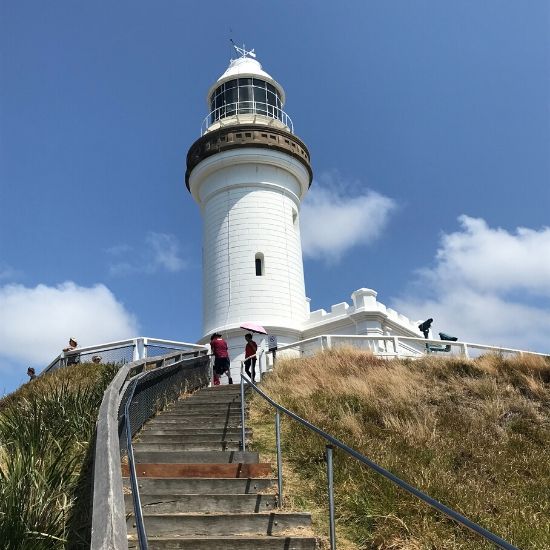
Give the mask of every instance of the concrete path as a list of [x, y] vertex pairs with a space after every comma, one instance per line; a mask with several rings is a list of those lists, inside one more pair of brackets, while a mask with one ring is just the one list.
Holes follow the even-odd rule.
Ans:
[[[146, 530], [150, 549], [177, 550], [315, 550], [316, 542], [311, 533], [311, 518], [309, 513], [282, 512], [277, 509], [276, 479], [273, 479], [271, 464], [259, 462], [258, 453], [240, 451], [240, 386], [232, 385], [203, 389], [186, 399], [181, 400], [149, 421], [135, 438], [134, 449]], [[129, 548], [138, 548], [129, 479], [124, 477]], [[123, 475], [128, 476], [127, 468], [123, 467]], [[251, 437], [251, 431], [247, 429], [247, 438]]]

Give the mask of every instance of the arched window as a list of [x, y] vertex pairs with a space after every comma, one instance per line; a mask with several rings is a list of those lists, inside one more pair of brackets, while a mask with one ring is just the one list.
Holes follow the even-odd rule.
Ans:
[[255, 270], [256, 276], [263, 276], [265, 267], [264, 264], [264, 255], [261, 253], [257, 253], [255, 256]]

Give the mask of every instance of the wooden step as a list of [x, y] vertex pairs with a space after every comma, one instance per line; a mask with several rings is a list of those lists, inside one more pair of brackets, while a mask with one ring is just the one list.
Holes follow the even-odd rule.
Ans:
[[[270, 463], [245, 464], [241, 463], [215, 464], [180, 464], [182, 463], [167, 464], [143, 463], [136, 465], [136, 470], [138, 477], [154, 477], [175, 478], [179, 477], [188, 478], [256, 478], [271, 477], [272, 473]], [[123, 476], [129, 476], [128, 465], [122, 465], [122, 470]]]
[[[176, 424], [167, 424], [163, 426], [146, 426], [135, 436], [138, 438], [145, 434], [154, 435], [223, 435], [241, 435], [242, 431], [241, 428], [230, 428], [218, 427], [200, 428], [187, 426], [183, 426]], [[248, 437], [253, 433], [248, 427], [244, 432]]]
[[[310, 536], [247, 536], [239, 535], [237, 536], [198, 536], [188, 537], [148, 536], [148, 550], [313, 550], [317, 549], [316, 539]], [[136, 537], [131, 535], [128, 539], [128, 548], [132, 550], [139, 548]]]
[[[277, 506], [277, 498], [275, 494], [191, 494], [181, 495], [168, 493], [150, 494], [145, 494], [140, 491], [140, 498], [143, 512], [150, 513], [256, 513], [276, 510]], [[125, 494], [126, 513], [134, 513], [134, 507], [132, 494]]]
[[179, 409], [165, 411], [157, 416], [156, 418], [171, 418], [178, 419], [190, 417], [194, 420], [201, 418], [222, 418], [238, 416], [240, 419], [241, 413], [241, 409], [229, 409], [209, 411], [208, 409], [201, 410], [199, 409], [191, 408], [187, 411]]
[[[145, 512], [143, 516], [147, 536], [166, 535], [194, 536], [199, 535], [207, 536], [232, 535], [282, 535], [289, 531], [311, 527], [311, 517], [309, 513], [279, 512], [202, 514], [188, 513], [182, 513], [152, 514]], [[131, 514], [127, 519], [128, 534], [132, 534], [135, 528], [135, 517]]]
[[[173, 404], [168, 406], [166, 410], [172, 410], [178, 408], [184, 408], [188, 406], [218, 407], [230, 406], [240, 408], [241, 404], [240, 396], [232, 397], [222, 397], [210, 396], [202, 396], [192, 397], [188, 399], [178, 401]], [[246, 399], [245, 404], [246, 406]]]
[[134, 449], [134, 455], [136, 463], [211, 463], [215, 464], [222, 463], [259, 463], [259, 452], [243, 451], [183, 451], [179, 450], [165, 451], [141, 451], [139, 442]]
[[237, 433], [231, 434], [224, 434], [221, 432], [217, 434], [204, 434], [200, 433], [192, 434], [175, 434], [171, 433], [155, 434], [144, 432], [140, 433], [135, 439], [135, 443], [179, 443], [183, 444], [198, 443], [204, 443], [208, 442], [215, 443], [239, 443], [241, 440], [241, 431]]
[[241, 414], [237, 415], [231, 415], [227, 418], [226, 416], [214, 417], [207, 415], [200, 415], [196, 417], [191, 416], [173, 417], [168, 417], [158, 416], [148, 422], [147, 424], [149, 428], [155, 427], [178, 426], [190, 428], [216, 428], [220, 429], [227, 428], [239, 428], [241, 424]]
[[[144, 452], [173, 451], [216, 451], [220, 452], [237, 451], [240, 449], [240, 441], [194, 441], [190, 442], [186, 441], [169, 441], [169, 436], [164, 436], [165, 442], [151, 442], [144, 440], [135, 443], [134, 446], [135, 451]], [[196, 459], [192, 462], [198, 462]], [[180, 459], [176, 461], [182, 462]]]
[[[141, 477], [138, 482], [140, 495], [167, 493], [174, 495], [199, 494], [256, 494], [262, 491], [266, 491], [275, 486], [277, 479], [268, 477], [256, 478], [197, 478]], [[128, 477], [124, 477], [123, 480], [124, 487], [129, 488], [131, 487], [130, 481]]]

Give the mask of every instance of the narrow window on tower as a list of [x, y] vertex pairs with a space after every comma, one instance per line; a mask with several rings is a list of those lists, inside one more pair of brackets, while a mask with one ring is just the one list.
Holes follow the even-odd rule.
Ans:
[[296, 210], [294, 209], [292, 209], [292, 222], [294, 227], [296, 228], [298, 223], [298, 215]]
[[255, 268], [256, 276], [263, 276], [264, 274], [264, 255], [261, 253], [257, 253], [255, 256]]

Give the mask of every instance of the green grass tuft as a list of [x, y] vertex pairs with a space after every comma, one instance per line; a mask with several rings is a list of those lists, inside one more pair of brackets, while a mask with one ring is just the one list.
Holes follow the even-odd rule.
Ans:
[[0, 401], [0, 539], [4, 550], [29, 549], [37, 550], [89, 547], [89, 526], [86, 521], [90, 507], [90, 461], [97, 413], [106, 387], [119, 367], [111, 365], [82, 364], [60, 369], [30, 382]]

